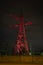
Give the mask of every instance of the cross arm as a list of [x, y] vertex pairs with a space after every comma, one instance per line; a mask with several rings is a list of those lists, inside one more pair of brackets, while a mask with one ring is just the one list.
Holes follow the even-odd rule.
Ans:
[[19, 17], [15, 16], [17, 15], [10, 14], [7, 16], [9, 16], [17, 21], [19, 21]]
[[30, 22], [25, 23], [25, 25], [32, 25], [32, 21], [28, 21]]
[[8, 26], [10, 27], [8, 28], [12, 29], [13, 27], [13, 29], [19, 26], [19, 24], [14, 24], [16, 25], [13, 24]]

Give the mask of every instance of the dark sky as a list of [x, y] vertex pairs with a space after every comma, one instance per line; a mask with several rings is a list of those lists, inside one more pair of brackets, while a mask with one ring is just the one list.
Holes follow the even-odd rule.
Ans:
[[[33, 40], [31, 41], [32, 47], [33, 52], [34, 51], [37, 50], [35, 51], [43, 49], [43, 3], [40, 1], [41, 2], [37, 1], [23, 1], [25, 2], [21, 1], [22, 2], [18, 1], [14, 1], [16, 2], [9, 1], [11, 2], [5, 1], [7, 2], [2, 3], [4, 2], [1, 2], [0, 7], [0, 27], [1, 25], [0, 29], [1, 33], [0, 31], [0, 39], [1, 43], [0, 44], [2, 45], [6, 45], [6, 44], [10, 46], [10, 50], [12, 45], [13, 46], [17, 37], [18, 28], [12, 29], [11, 30], [8, 26], [11, 24], [16, 24], [20, 23], [16, 21], [16, 20], [9, 17], [8, 14], [17, 14], [15, 15], [20, 16], [21, 7], [23, 10], [24, 19], [25, 21], [27, 17], [28, 20], [27, 21], [31, 20], [33, 24], [32, 25], [30, 32], [29, 30], [29, 26], [26, 27], [27, 31], [27, 36], [26, 34], [27, 37], [27, 41], [29, 39]], [[29, 34], [32, 33], [32, 35], [30, 38]], [[28, 43], [29, 45], [29, 42]]]

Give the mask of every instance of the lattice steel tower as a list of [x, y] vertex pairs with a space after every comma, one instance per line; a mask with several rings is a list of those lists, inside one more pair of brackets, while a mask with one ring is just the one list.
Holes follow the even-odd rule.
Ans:
[[16, 17], [16, 15], [11, 15], [12, 17], [16, 19], [16, 20], [20, 22], [19, 24], [13, 25], [13, 29], [14, 28], [19, 26], [18, 37], [17, 35], [16, 45], [14, 47], [14, 54], [28, 54], [29, 53], [29, 49], [26, 37], [25, 28], [25, 26], [30, 25], [32, 25], [32, 22], [30, 21], [26, 23], [24, 21], [23, 11], [21, 9], [21, 13], [20, 17]]

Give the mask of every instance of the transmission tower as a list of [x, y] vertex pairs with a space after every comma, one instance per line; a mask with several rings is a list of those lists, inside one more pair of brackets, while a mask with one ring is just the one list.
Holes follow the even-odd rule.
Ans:
[[19, 24], [15, 24], [10, 26], [10, 27], [15, 28], [15, 27], [19, 27], [18, 35], [16, 41], [16, 45], [14, 47], [14, 54], [28, 54], [29, 53], [29, 49], [28, 44], [26, 37], [25, 26], [30, 25], [28, 26], [32, 25], [32, 22], [30, 21], [26, 23], [24, 21], [23, 11], [21, 9], [21, 13], [20, 17], [18, 17], [15, 15], [8, 15], [11, 16], [13, 18], [15, 18], [18, 22], [19, 20]]

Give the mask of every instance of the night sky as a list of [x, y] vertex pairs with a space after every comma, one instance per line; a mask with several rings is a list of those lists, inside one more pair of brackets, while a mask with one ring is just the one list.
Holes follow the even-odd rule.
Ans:
[[[24, 22], [32, 21], [32, 23], [33, 23], [31, 27], [29, 29], [29, 26], [26, 26], [25, 28], [27, 31], [26, 35], [28, 43], [29, 46], [29, 41], [28, 41], [30, 38], [31, 42], [32, 50], [33, 52], [38, 51], [39, 51], [43, 50], [43, 4], [40, 0], [40, 2], [36, 1], [23, 1], [25, 2], [21, 1], [22, 2], [18, 1], [12, 2], [13, 1], [9, 2], [6, 1], [6, 4], [5, 2], [1, 2], [0, 7], [0, 52], [3, 50], [7, 50], [7, 48], [9, 52], [8, 53], [8, 54], [12, 54], [13, 49], [13, 45], [14, 46], [16, 41], [17, 35], [19, 28], [10, 29], [9, 26], [11, 24], [17, 24], [20, 22], [18, 21], [17, 21], [9, 16], [9, 14], [15, 14], [19, 17], [21, 13], [20, 14], [21, 10], [21, 7], [23, 9], [24, 21]], [[31, 32], [32, 36], [29, 35]], [[6, 49], [5, 47], [6, 45]], [[27, 21], [26, 20], [27, 18]], [[6, 52], [7, 54], [7, 51]]]

